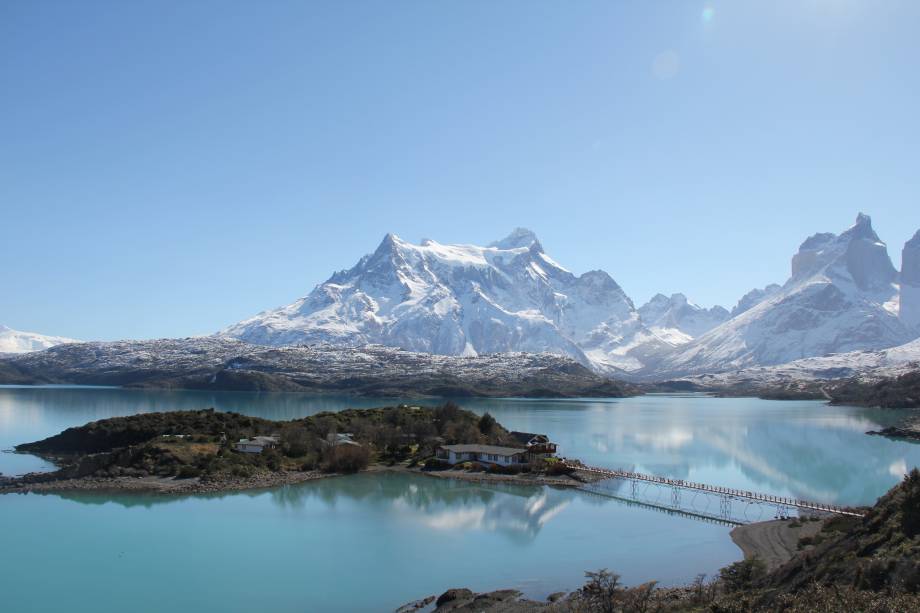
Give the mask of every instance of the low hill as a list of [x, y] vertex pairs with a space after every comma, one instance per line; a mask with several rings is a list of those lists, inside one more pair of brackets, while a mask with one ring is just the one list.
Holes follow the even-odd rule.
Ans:
[[391, 396], [582, 396], [619, 397], [635, 393], [632, 387], [596, 374], [570, 358], [558, 355], [513, 353], [463, 357], [417, 353], [376, 345], [354, 348], [324, 346], [264, 347], [230, 339], [204, 337], [197, 338], [62, 345], [42, 352], [0, 359], [0, 383], [44, 383], [109, 385], [162, 388], [255, 391], [291, 391], [352, 393]]

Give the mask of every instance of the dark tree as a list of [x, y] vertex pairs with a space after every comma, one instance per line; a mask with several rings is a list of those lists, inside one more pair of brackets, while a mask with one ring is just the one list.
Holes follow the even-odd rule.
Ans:
[[492, 430], [496, 423], [495, 418], [491, 416], [487, 411], [479, 420], [478, 425], [480, 432], [486, 435], [490, 434]]

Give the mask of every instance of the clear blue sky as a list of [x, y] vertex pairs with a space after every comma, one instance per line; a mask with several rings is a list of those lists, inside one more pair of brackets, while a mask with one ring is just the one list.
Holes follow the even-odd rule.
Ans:
[[596, 268], [607, 270], [639, 304], [657, 292], [683, 291], [698, 303], [732, 305], [748, 288], [786, 280], [791, 255], [806, 235], [847, 228], [860, 210], [869, 213], [898, 267], [901, 245], [920, 225], [920, 4], [911, 0], [617, 1], [420, 1], [406, 2], [60, 1], [0, 2], [0, 321], [15, 328], [87, 339], [141, 338], [208, 333], [269, 307], [288, 303], [374, 248], [387, 231], [409, 240], [486, 243], [521, 225], [534, 229], [553, 258], [577, 273]]

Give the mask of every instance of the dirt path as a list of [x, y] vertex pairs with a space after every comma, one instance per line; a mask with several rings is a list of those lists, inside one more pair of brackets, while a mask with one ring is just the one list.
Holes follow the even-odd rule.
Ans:
[[806, 521], [800, 524], [787, 520], [772, 520], [739, 526], [731, 531], [731, 537], [733, 541], [743, 552], [745, 559], [750, 559], [755, 556], [764, 561], [770, 569], [777, 567], [789, 560], [798, 552], [798, 542], [800, 538], [817, 534], [823, 525], [823, 521]]

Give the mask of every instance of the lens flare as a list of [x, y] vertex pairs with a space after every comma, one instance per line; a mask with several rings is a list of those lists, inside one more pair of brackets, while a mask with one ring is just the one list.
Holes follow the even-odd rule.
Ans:
[[704, 23], [709, 23], [713, 20], [714, 16], [714, 9], [710, 6], [706, 6], [702, 11], [701, 18]]

